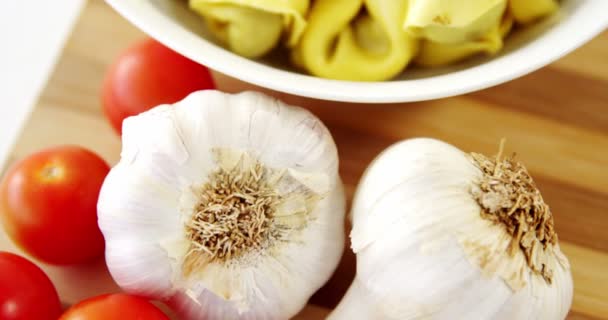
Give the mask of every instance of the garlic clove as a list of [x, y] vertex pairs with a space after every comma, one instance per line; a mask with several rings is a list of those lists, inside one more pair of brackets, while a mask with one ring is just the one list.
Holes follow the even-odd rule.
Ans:
[[327, 281], [339, 261], [343, 247], [344, 192], [337, 172], [338, 164], [336, 147], [327, 129], [308, 111], [283, 104], [262, 94], [248, 93], [229, 95], [214, 91], [196, 92], [172, 106], [161, 106], [126, 120], [123, 132], [123, 150], [121, 160], [108, 176], [101, 191], [98, 206], [99, 224], [106, 240], [106, 254], [109, 269], [116, 282], [126, 291], [168, 301], [188, 319], [208, 318], [235, 319], [285, 319], [298, 312], [317, 289]]
[[[326, 320], [345, 319], [378, 319], [379, 311], [374, 303], [369, 303], [368, 299], [367, 290], [361, 282], [356, 278], [355, 278], [339, 304], [330, 314]], [[354, 304], [358, 307], [353, 307]]]
[[[174, 105], [176, 114], [182, 130], [193, 133], [184, 142], [187, 148], [197, 160], [195, 162], [209, 158], [208, 148], [221, 146], [225, 149], [244, 150], [251, 153], [251, 156], [270, 167], [298, 168], [301, 172], [322, 172], [328, 175], [327, 179], [333, 182], [337, 177], [337, 152], [329, 131], [307, 110], [299, 108], [287, 108], [282, 103], [258, 93], [246, 92], [228, 97], [220, 92], [207, 90], [193, 94]], [[189, 172], [194, 176], [204, 176], [202, 172]]]
[[[143, 114], [139, 117], [127, 117], [123, 123], [123, 131], [127, 132], [123, 139], [123, 147], [121, 151], [121, 158], [130, 163], [134, 162], [136, 157], [141, 153], [144, 154], [164, 154], [168, 156], [170, 160], [182, 165], [188, 159], [189, 155], [184, 143], [175, 119], [175, 115], [172, 111], [170, 106], [166, 105], [162, 105]], [[161, 135], [161, 133], [166, 131], [167, 135]]]
[[[418, 176], [418, 172], [437, 172], [445, 166], [450, 166], [458, 158], [453, 156], [461, 154], [460, 150], [446, 144], [436, 148], [436, 140], [429, 138], [418, 138], [397, 143], [389, 147], [376, 157], [366, 170], [356, 190], [351, 211], [353, 224], [358, 224], [359, 217], [365, 216], [386, 192], [397, 187], [409, 178]], [[459, 173], [467, 173], [474, 172], [473, 164], [461, 162], [454, 168], [461, 168]], [[410, 152], [411, 148], [418, 152]], [[447, 157], [440, 159], [443, 154]], [[406, 162], [409, 166], [403, 166]]]
[[[141, 241], [141, 238], [158, 239], [171, 239], [181, 227], [178, 215], [174, 214], [175, 210], [173, 206], [178, 196], [172, 186], [162, 183], [162, 177], [155, 175], [152, 170], [143, 172], [125, 162], [114, 167], [108, 175], [100, 192], [100, 199], [112, 199], [112, 201], [99, 201], [98, 206], [98, 212], [104, 212], [99, 217], [98, 222], [100, 227], [104, 232], [104, 237], [115, 241], [106, 241], [106, 261], [108, 265], [112, 265], [110, 272], [115, 280], [126, 290], [140, 295], [163, 298], [172, 288], [170, 281], [171, 267], [168, 261], [166, 252], [153, 241]], [[124, 259], [125, 255], [131, 258], [128, 261]]]

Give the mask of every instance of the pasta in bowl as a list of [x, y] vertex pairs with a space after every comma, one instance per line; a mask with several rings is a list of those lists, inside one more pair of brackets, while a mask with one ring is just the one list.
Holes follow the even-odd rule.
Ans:
[[599, 0], [565, 0], [558, 3], [554, 0], [476, 0], [460, 1], [438, 0], [213, 0], [151, 0], [147, 1], [125, 0], [106, 0], [118, 11], [143, 30], [183, 55], [227, 75], [268, 88], [293, 94], [323, 99], [356, 102], [394, 102], [426, 100], [464, 93], [488, 87], [515, 78], [548, 64], [581, 45], [603, 30], [607, 24], [608, 1]]

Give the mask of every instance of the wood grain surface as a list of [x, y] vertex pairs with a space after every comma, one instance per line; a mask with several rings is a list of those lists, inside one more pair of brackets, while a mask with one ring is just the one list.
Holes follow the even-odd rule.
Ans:
[[[555, 63], [529, 75], [499, 86], [464, 96], [419, 103], [384, 105], [356, 105], [315, 100], [292, 96], [255, 87], [216, 73], [216, 83], [223, 91], [261, 90], [291, 103], [309, 108], [325, 122], [337, 142], [341, 161], [341, 172], [350, 198], [364, 169], [379, 152], [396, 141], [412, 137], [427, 136], [444, 140], [464, 150], [494, 154], [502, 137], [508, 140], [508, 151], [517, 152], [519, 159], [526, 163], [554, 214], [562, 248], [570, 260], [575, 284], [575, 295], [569, 319], [608, 319], [608, 32], [604, 32], [588, 44]], [[14, 161], [42, 148], [60, 144], [79, 144], [96, 151], [111, 164], [119, 159], [120, 141], [105, 120], [100, 107], [99, 93], [104, 71], [121, 50], [144, 35], [99, 0], [91, 0], [87, 5], [38, 103], [14, 148], [9, 162]], [[90, 265], [69, 267], [54, 267], [40, 264], [52, 278], [64, 302], [70, 304], [88, 296], [118, 290], [101, 261]], [[312, 304], [297, 319], [322, 319], [338, 301], [354, 276], [354, 255], [347, 249], [336, 276], [310, 300]], [[0, 232], [0, 249], [18, 251], [4, 234]]]

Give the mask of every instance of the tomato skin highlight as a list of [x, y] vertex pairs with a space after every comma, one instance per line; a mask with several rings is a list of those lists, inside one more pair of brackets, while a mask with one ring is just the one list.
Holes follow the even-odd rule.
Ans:
[[78, 146], [59, 146], [33, 154], [20, 161], [9, 170], [0, 184], [0, 218], [9, 237], [26, 252], [38, 259], [47, 263], [61, 265], [87, 262], [104, 255], [104, 240], [97, 223], [97, 201], [101, 186], [110, 168], [104, 160], [92, 152]]
[[31, 262], [24, 258], [14, 254], [0, 251], [0, 319], [5, 320], [56, 320], [61, 313], [61, 304], [56, 290], [51, 281], [41, 269]]
[[119, 56], [109, 69], [104, 79], [102, 91], [102, 104], [104, 112], [114, 129], [120, 134], [122, 129], [122, 121], [127, 117], [135, 115], [161, 104], [171, 104], [181, 100], [194, 91], [215, 88], [211, 74], [207, 68], [175, 52], [153, 39], [145, 39], [129, 48]]
[[91, 298], [80, 302], [68, 309], [58, 320], [101, 320], [114, 319], [137, 320], [169, 320], [169, 318], [157, 307], [146, 300], [138, 297], [125, 294], [108, 294]]

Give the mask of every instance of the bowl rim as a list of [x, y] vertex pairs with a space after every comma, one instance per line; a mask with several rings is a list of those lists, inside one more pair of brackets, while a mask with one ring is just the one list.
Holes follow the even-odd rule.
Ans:
[[608, 0], [583, 0], [584, 6], [580, 6], [569, 18], [561, 22], [544, 34], [525, 46], [479, 65], [441, 75], [420, 79], [377, 82], [357, 82], [326, 79], [279, 69], [237, 55], [210, 42], [180, 25], [154, 8], [148, 1], [134, 0], [105, 0], [109, 5], [138, 28], [167, 46], [194, 61], [207, 66], [219, 72], [246, 82], [266, 88], [299, 96], [335, 101], [361, 103], [388, 103], [421, 101], [441, 98], [463, 94], [491, 87], [519, 77], [541, 68], [555, 61], [589, 41], [608, 27]]

